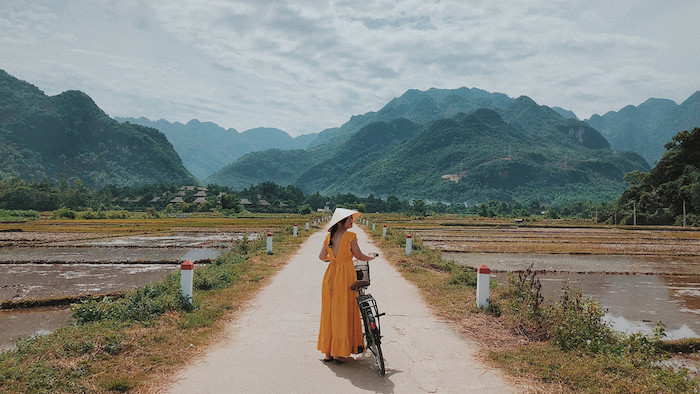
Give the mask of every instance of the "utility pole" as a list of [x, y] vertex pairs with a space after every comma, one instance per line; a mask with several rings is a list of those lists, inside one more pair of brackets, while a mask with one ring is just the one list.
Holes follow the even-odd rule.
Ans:
[[596, 205], [595, 212], [595, 224], [599, 223], [598, 222], [598, 208]]
[[636, 215], [636, 202], [633, 202], [633, 223], [636, 227], [637, 224]]
[[683, 227], [686, 227], [686, 202], [687, 201], [683, 200]]

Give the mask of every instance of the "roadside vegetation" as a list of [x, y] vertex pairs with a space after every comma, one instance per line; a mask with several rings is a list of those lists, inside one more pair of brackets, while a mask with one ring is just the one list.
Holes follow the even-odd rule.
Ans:
[[87, 299], [72, 306], [75, 322], [65, 326], [48, 335], [20, 340], [15, 349], [0, 353], [0, 391], [17, 392], [122, 392], [133, 390], [156, 390], [150, 384], [159, 384], [173, 376], [177, 369], [202, 352], [221, 332], [226, 317], [237, 312], [245, 303], [286, 261], [290, 253], [294, 252], [309, 233], [302, 230], [296, 238], [291, 236], [291, 227], [285, 225], [284, 230], [275, 234], [274, 254], [268, 255], [265, 249], [265, 237], [253, 242], [243, 240], [234, 242], [229, 250], [210, 264], [197, 266], [194, 273], [194, 305], [185, 302], [180, 295], [179, 271], [168, 275], [163, 281], [142, 287], [119, 298]]
[[441, 252], [425, 247], [419, 238], [413, 237], [413, 254], [405, 256], [405, 230], [389, 230], [386, 238], [382, 238], [381, 228], [373, 231], [369, 227], [370, 232], [390, 260], [404, 276], [420, 289], [427, 302], [433, 306], [440, 317], [450, 320], [465, 335], [475, 340], [486, 349], [488, 360], [519, 380], [524, 380], [546, 392], [613, 392], [617, 393], [644, 392], [698, 392], [700, 383], [685, 369], [663, 364], [673, 353], [697, 351], [699, 340], [665, 341], [664, 325], [658, 323], [652, 335], [625, 335], [615, 332], [603, 320], [604, 310], [596, 300], [583, 298], [576, 289], [567, 289], [559, 301], [549, 303], [543, 299], [537, 274], [529, 270], [523, 273], [510, 275], [508, 283], [500, 285], [491, 284], [490, 306], [486, 311], [479, 310], [475, 303], [476, 270], [441, 259]]

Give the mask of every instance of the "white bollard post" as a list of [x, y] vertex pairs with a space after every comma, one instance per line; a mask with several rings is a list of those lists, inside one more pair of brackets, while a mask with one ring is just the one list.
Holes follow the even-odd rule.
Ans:
[[193, 302], [193, 296], [192, 298], [193, 290], [193, 276], [194, 264], [189, 260], [181, 263], [181, 275], [180, 279], [181, 289], [181, 294], [191, 305]]
[[385, 238], [386, 238], [387, 232], [387, 226], [386, 223], [383, 227], [382, 237]]
[[488, 308], [489, 303], [488, 302], [489, 296], [490, 270], [487, 266], [482, 264], [477, 270], [477, 282], [476, 297], [477, 307], [481, 309]]
[[406, 256], [407, 256], [411, 255], [412, 249], [412, 236], [409, 234], [408, 233], [406, 240]]
[[376, 230], [375, 226], [375, 222], [373, 220], [372, 225], [372, 231], [375, 231]]
[[298, 228], [297, 224], [294, 224], [293, 229], [293, 236], [297, 238]]
[[309, 231], [309, 221], [306, 221], [305, 227], [306, 231]]
[[267, 235], [267, 254], [273, 254], [272, 249], [272, 244], [273, 240], [272, 237], [272, 233], [268, 232]]

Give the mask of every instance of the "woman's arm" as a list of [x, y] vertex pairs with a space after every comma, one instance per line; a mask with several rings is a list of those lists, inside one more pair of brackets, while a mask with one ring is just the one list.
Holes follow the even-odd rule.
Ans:
[[351, 251], [354, 257], [359, 260], [362, 261], [368, 261], [372, 260], [376, 257], [379, 255], [375, 253], [371, 253], [371, 256], [364, 255], [360, 249], [356, 238], [351, 241]]
[[328, 262], [329, 260], [328, 252], [325, 243], [322, 247], [321, 251], [319, 255], [319, 259], [325, 262]]

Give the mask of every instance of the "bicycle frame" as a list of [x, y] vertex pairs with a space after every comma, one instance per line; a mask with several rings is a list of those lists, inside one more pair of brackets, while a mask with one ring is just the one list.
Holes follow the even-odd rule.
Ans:
[[366, 292], [366, 289], [369, 284], [369, 267], [367, 262], [355, 262], [358, 281], [363, 280], [367, 280], [364, 285], [356, 288], [358, 306], [360, 310], [363, 322], [363, 327], [366, 349], [370, 349], [375, 358], [375, 360], [381, 374], [385, 375], [385, 369], [383, 356], [381, 348], [381, 330], [379, 317], [385, 314], [379, 313], [376, 301], [372, 295]]

